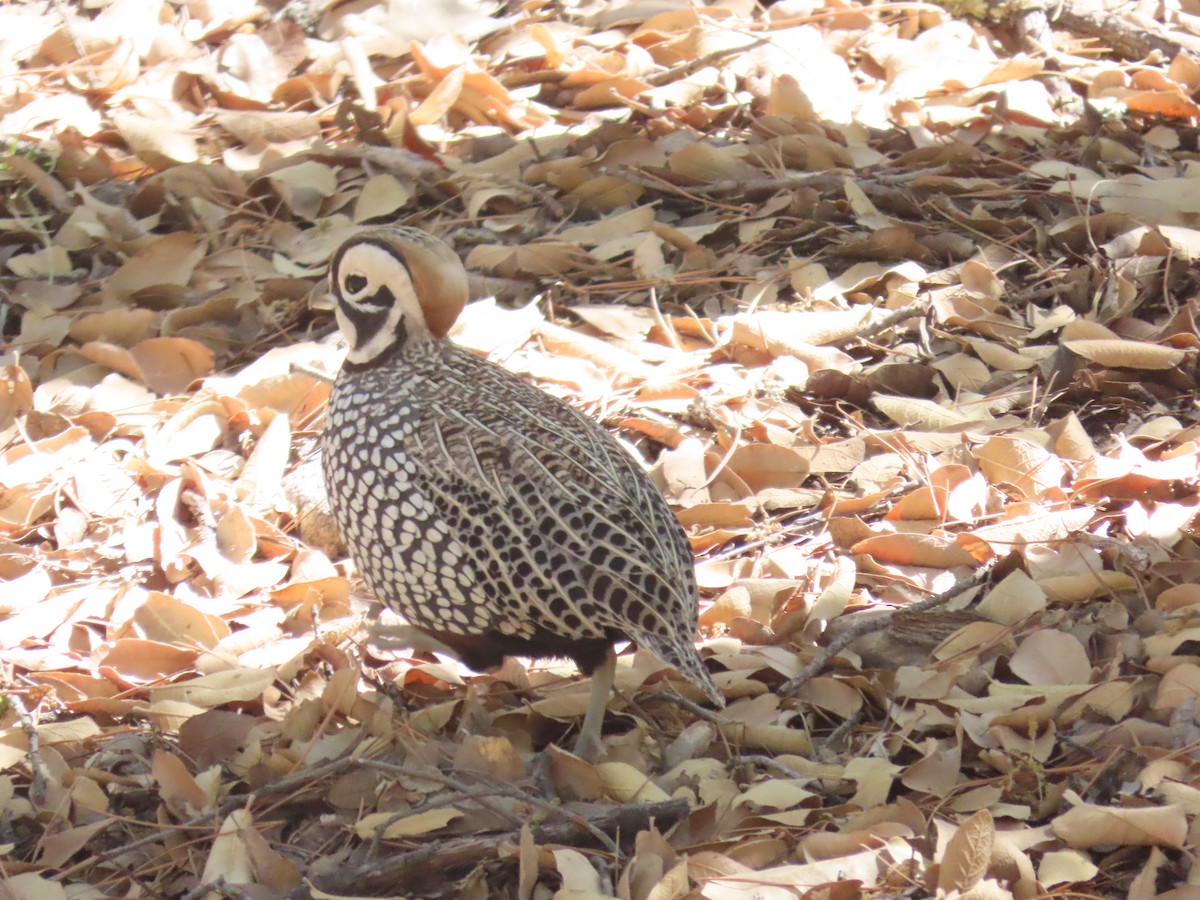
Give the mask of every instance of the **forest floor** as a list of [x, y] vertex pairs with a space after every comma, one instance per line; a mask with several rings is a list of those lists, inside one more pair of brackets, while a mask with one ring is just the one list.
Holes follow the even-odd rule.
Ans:
[[[925, 3], [580, 0], [299, 3], [32, 2], [0, 5], [0, 689], [0, 898], [360, 896], [780, 900], [809, 896], [1200, 897], [1200, 416], [1197, 403], [1200, 257], [1200, 4], [1058, 3], [977, 21]], [[729, 706], [707, 710], [697, 689], [650, 655], [624, 647], [599, 764], [569, 754], [589, 690], [568, 662], [511, 659], [498, 673], [473, 673], [448, 656], [380, 649], [367, 626], [376, 615], [324, 514], [314, 457], [339, 346], [322, 303], [329, 255], [354, 230], [381, 221], [421, 226], [449, 240], [471, 270], [473, 298], [453, 337], [598, 418], [644, 461], [690, 534], [701, 589], [700, 648]]]

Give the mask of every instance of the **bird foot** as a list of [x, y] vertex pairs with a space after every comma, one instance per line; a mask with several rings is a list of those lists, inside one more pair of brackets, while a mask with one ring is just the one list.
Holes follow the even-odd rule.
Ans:
[[579, 735], [572, 753], [586, 762], [594, 764], [603, 751], [603, 743], [598, 735], [583, 730]]

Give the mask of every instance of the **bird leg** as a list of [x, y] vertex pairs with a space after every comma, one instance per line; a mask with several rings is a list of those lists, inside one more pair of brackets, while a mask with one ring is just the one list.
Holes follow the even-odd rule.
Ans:
[[592, 672], [592, 688], [587, 709], [574, 750], [575, 755], [589, 762], [594, 762], [602, 749], [601, 740], [601, 732], [608, 701], [615, 681], [617, 659], [615, 649], [609, 646], [604, 661]]

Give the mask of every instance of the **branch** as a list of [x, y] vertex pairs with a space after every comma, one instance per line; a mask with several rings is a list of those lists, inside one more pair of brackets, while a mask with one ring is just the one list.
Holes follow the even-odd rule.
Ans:
[[[385, 891], [389, 894], [416, 890], [423, 880], [434, 877], [444, 888], [450, 872], [471, 868], [497, 855], [497, 848], [504, 842], [519, 843], [520, 831], [451, 838], [430, 843], [416, 849], [357, 867], [345, 867], [322, 878], [314, 879], [313, 887], [324, 893], [351, 893], [359, 895]], [[672, 800], [608, 807], [588, 817], [580, 817], [582, 824], [568, 819], [533, 826], [534, 839], [539, 843], [573, 846], [595, 846], [594, 832], [630, 840], [653, 823], [665, 830], [687, 815], [690, 808], [686, 799], [677, 798]], [[307, 897], [308, 893], [292, 893], [294, 898]]]
[[[887, 629], [896, 611], [888, 614], [865, 620], [857, 625], [848, 629], [837, 637], [804, 667], [797, 676], [782, 685], [778, 693], [782, 696], [792, 695], [818, 674], [833, 657], [863, 635]], [[991, 576], [997, 560], [993, 560], [982, 565], [971, 575], [957, 582], [946, 591], [904, 608], [903, 612], [912, 613], [926, 612], [943, 605], [960, 594], [984, 584]]]

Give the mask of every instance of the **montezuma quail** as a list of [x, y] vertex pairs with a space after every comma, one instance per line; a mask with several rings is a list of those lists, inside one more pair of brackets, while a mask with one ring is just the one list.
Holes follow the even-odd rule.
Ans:
[[338, 322], [349, 349], [330, 398], [324, 435], [324, 473], [332, 508], [352, 557], [376, 597], [477, 670], [493, 669], [507, 655], [572, 658], [584, 673], [595, 676], [577, 751], [592, 757], [598, 749], [601, 723], [615, 671], [614, 641], [629, 639], [650, 650], [696, 683], [719, 706], [724, 702], [695, 650], [697, 594], [691, 550], [681, 527], [648, 476], [612, 436], [584, 414], [445, 338], [468, 298], [466, 272], [445, 243], [414, 228], [390, 227], [363, 232], [342, 245], [331, 262], [330, 281]]

